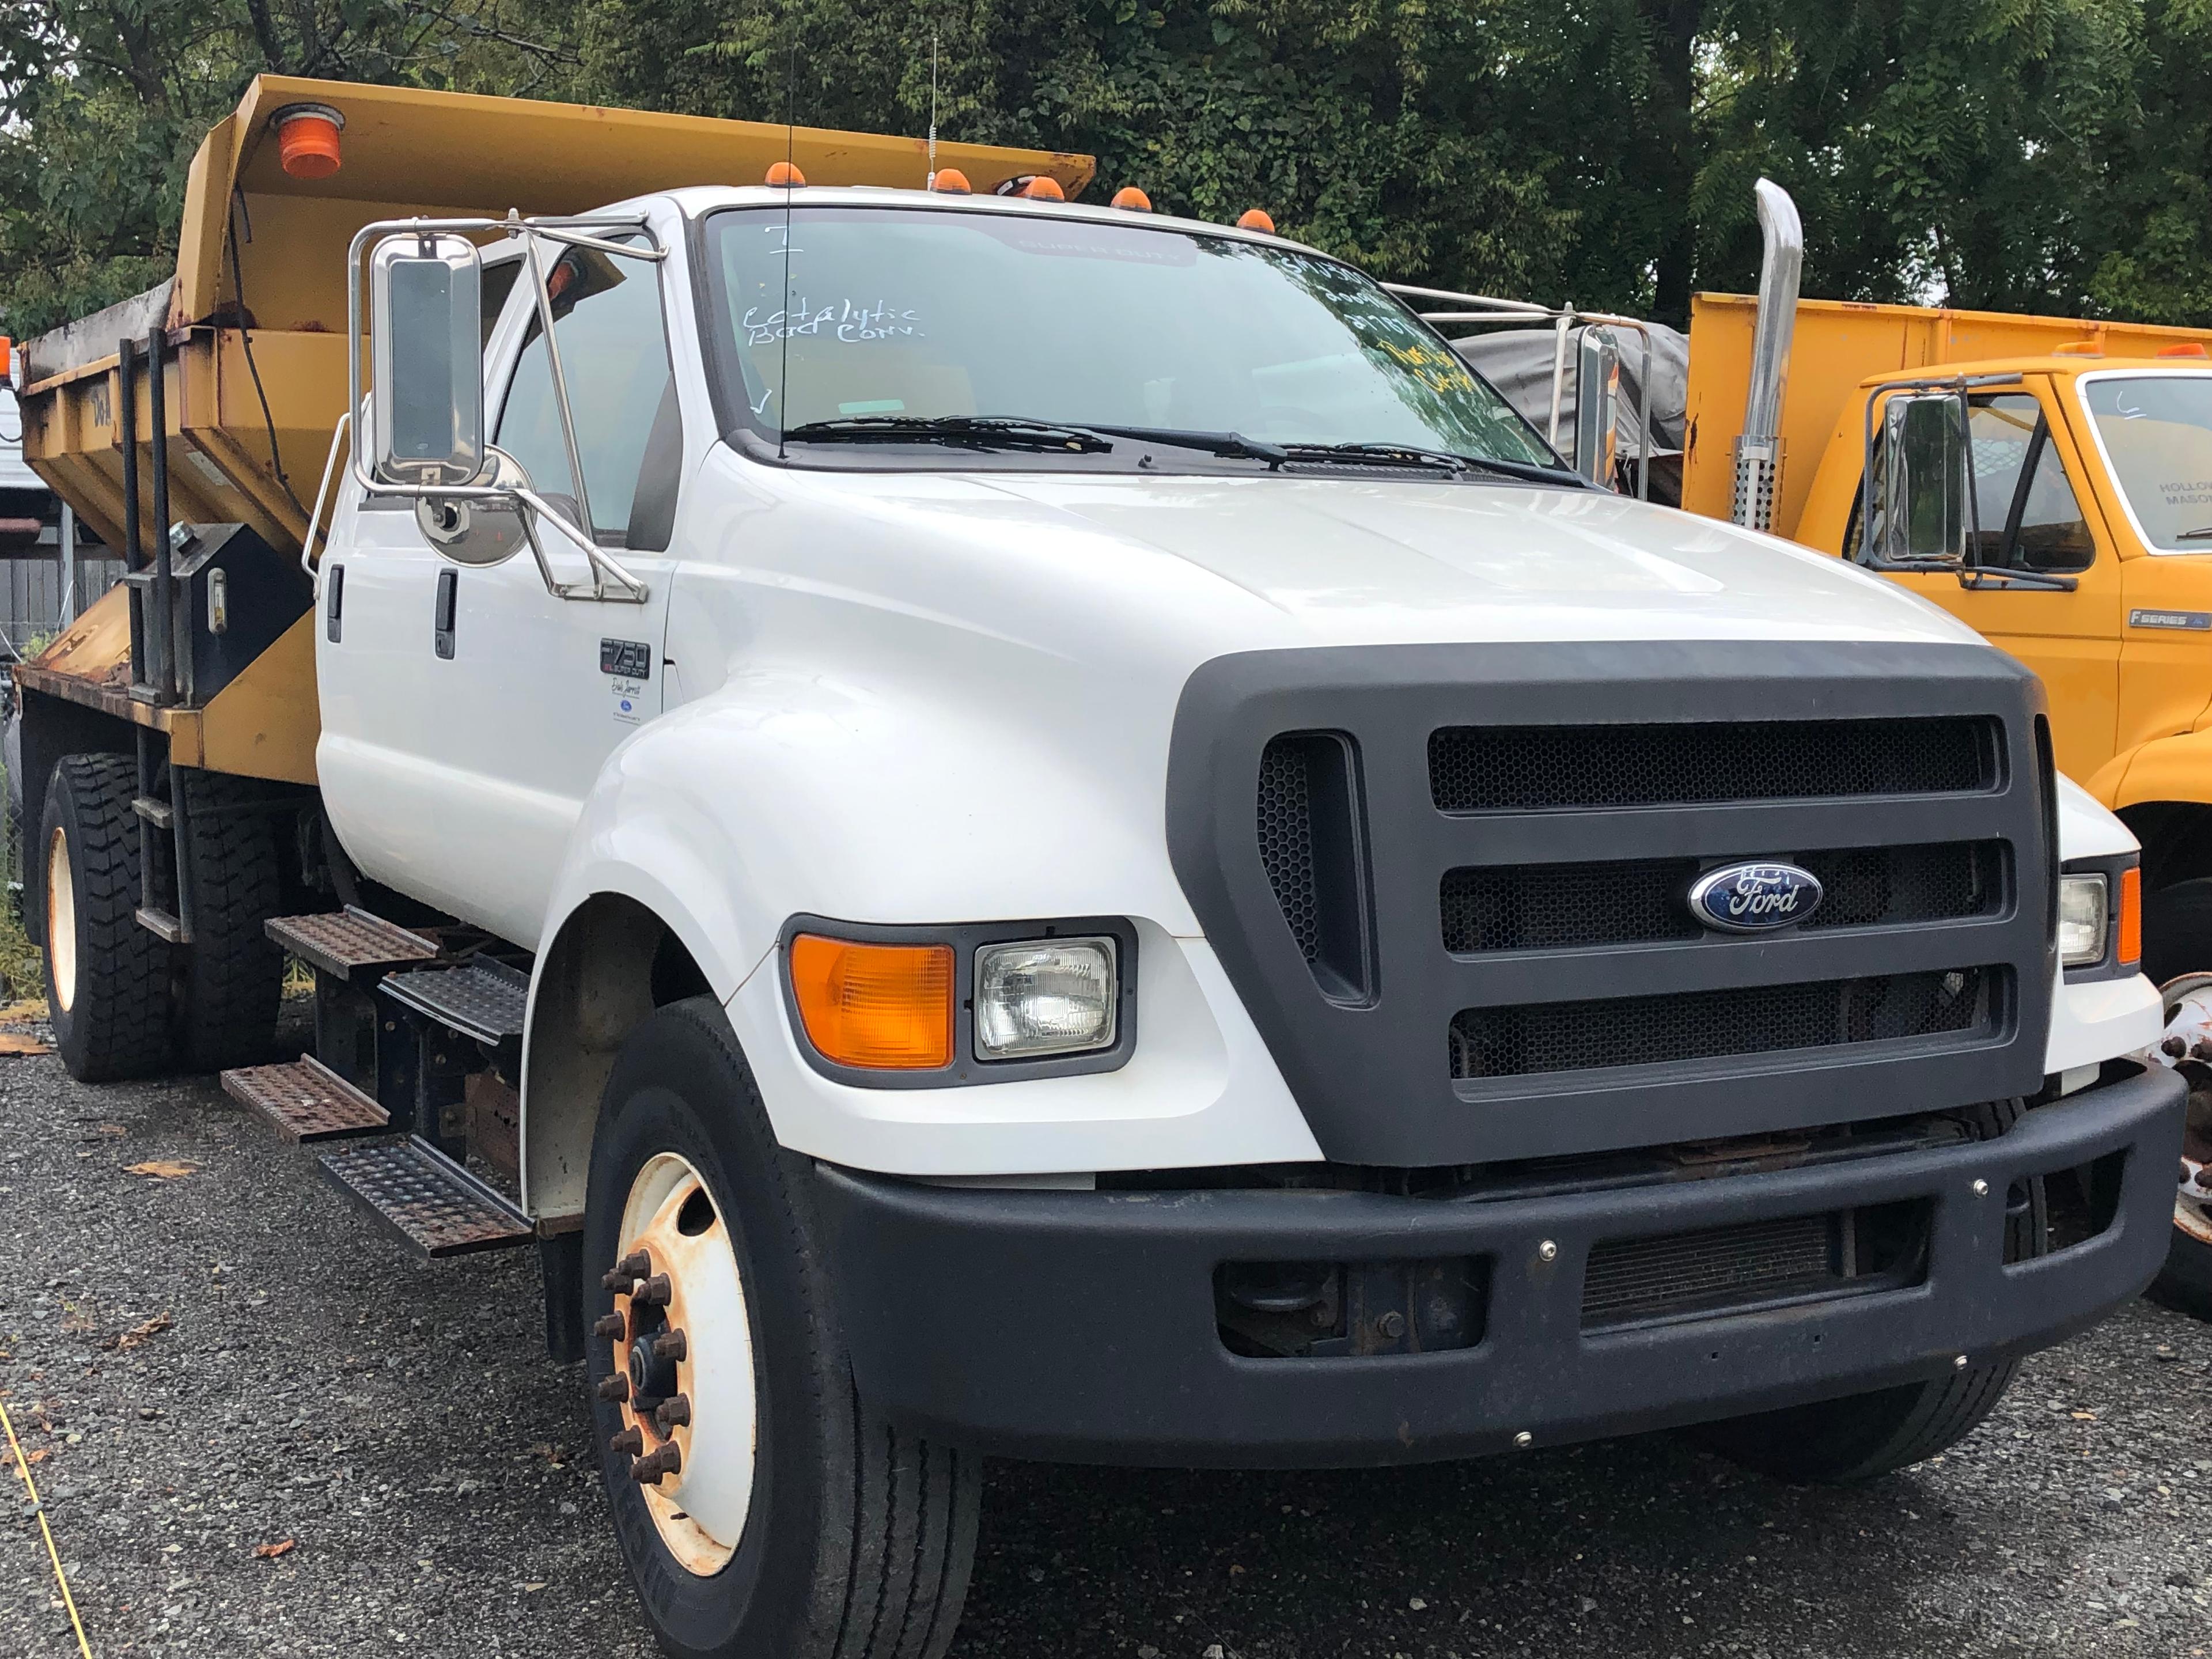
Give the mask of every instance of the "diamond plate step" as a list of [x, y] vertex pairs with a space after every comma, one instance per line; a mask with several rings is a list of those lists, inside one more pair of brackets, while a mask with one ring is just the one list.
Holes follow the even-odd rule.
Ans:
[[304, 1056], [298, 1061], [225, 1071], [220, 1079], [225, 1093], [262, 1115], [282, 1138], [296, 1145], [385, 1131], [389, 1126], [389, 1114], [373, 1099], [312, 1056]]
[[493, 1044], [522, 1036], [527, 1002], [528, 980], [521, 972], [496, 962], [477, 961], [451, 969], [423, 969], [394, 975], [383, 981], [382, 990], [394, 1000], [466, 1036]]
[[417, 1137], [365, 1145], [322, 1153], [319, 1160], [329, 1179], [417, 1255], [430, 1259], [522, 1245], [534, 1239], [532, 1223], [520, 1210], [448, 1157]]
[[439, 951], [435, 943], [363, 909], [349, 906], [340, 912], [268, 919], [265, 927], [268, 936], [289, 951], [322, 970], [343, 976], [359, 969], [395, 967], [434, 959]]

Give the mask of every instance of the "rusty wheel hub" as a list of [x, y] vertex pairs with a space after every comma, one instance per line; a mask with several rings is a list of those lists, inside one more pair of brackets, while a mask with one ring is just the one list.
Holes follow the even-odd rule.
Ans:
[[2167, 1020], [2161, 1045], [2147, 1058], [2182, 1073], [2190, 1087], [2184, 1143], [2177, 1177], [2174, 1223], [2179, 1231], [2201, 1243], [2212, 1246], [2212, 973], [2183, 975], [2161, 988]]
[[698, 1171], [677, 1154], [659, 1154], [638, 1172], [623, 1212], [619, 1259], [602, 1281], [614, 1293], [614, 1309], [593, 1329], [610, 1346], [612, 1372], [599, 1386], [599, 1397], [616, 1406], [622, 1424], [607, 1450], [637, 1485], [665, 1547], [686, 1571], [706, 1577], [726, 1565], [742, 1534], [754, 1480], [757, 1430], [750, 1333], [744, 1290], [727, 1226]]

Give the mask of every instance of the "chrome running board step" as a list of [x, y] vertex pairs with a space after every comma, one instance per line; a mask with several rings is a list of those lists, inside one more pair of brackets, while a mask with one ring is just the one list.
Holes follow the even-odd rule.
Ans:
[[439, 947], [434, 942], [355, 906], [338, 912], [269, 919], [265, 924], [266, 934], [286, 951], [319, 969], [343, 978], [356, 971], [405, 966], [435, 959]]

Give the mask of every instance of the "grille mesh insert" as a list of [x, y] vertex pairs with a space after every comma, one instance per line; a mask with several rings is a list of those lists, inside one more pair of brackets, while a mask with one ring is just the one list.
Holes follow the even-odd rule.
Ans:
[[1755, 1300], [1797, 1286], [1819, 1286], [1835, 1273], [1834, 1218], [1826, 1214], [1767, 1220], [1653, 1238], [1602, 1241], [1591, 1250], [1583, 1285], [1582, 1315], [1584, 1326], [1612, 1323], [1686, 1309]]
[[1443, 812], [1548, 810], [1973, 792], [1996, 785], [1996, 724], [1983, 716], [1911, 719], [1594, 726], [1441, 728], [1430, 734], [1429, 756], [1433, 803]]
[[1974, 968], [1616, 999], [1467, 1009], [1454, 1018], [1449, 1032], [1451, 1076], [1455, 1079], [1492, 1079], [1814, 1048], [1991, 1029], [1996, 1016], [2002, 970]]
[[1321, 926], [1313, 843], [1309, 745], [1297, 738], [1279, 737], [1267, 744], [1262, 757], [1258, 795], [1258, 836], [1263, 865], [1285, 917], [1306, 959], [1311, 963], [1319, 953]]
[[[1697, 939], [1705, 932], [1688, 914], [1681, 896], [1702, 867], [1694, 858], [1453, 869], [1442, 878], [1440, 908], [1444, 949], [1454, 953], [1589, 947]], [[1822, 905], [1799, 931], [1968, 919], [1996, 913], [2003, 898], [2002, 843], [1984, 842], [1842, 849], [1785, 856], [1820, 879], [1824, 891]]]

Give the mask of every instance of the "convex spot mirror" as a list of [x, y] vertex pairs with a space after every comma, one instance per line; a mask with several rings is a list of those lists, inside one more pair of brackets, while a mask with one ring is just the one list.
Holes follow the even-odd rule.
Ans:
[[[501, 563], [527, 545], [528, 535], [523, 515], [530, 510], [517, 495], [499, 497], [423, 496], [416, 501], [415, 514], [418, 526], [435, 552], [455, 563], [474, 567], [488, 567]], [[530, 487], [526, 471], [514, 458], [495, 447], [488, 447], [485, 474], [476, 482], [491, 488], [512, 491]]]
[[481, 264], [476, 246], [459, 235], [404, 233], [378, 241], [370, 259], [372, 358], [374, 392], [372, 471], [379, 481], [399, 484], [465, 484], [477, 482], [486, 465], [481, 332]]
[[1966, 554], [1968, 434], [1965, 402], [1955, 392], [1894, 394], [1884, 406], [1882, 454], [1876, 489], [1877, 556], [1884, 562], [1920, 566], [1962, 566]]

